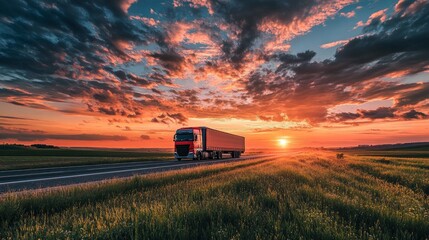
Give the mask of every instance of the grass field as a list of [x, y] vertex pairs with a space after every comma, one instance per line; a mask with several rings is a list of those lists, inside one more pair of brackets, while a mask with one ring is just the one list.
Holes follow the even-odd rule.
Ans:
[[424, 158], [429, 159], [429, 149], [427, 150], [423, 150], [420, 149], [416, 150], [348, 150], [343, 152], [353, 155], [362, 156], [372, 156], [387, 157], [391, 157], [412, 158]]
[[113, 180], [108, 182], [24, 193], [6, 194], [0, 201], [0, 238], [21, 239], [248, 239], [423, 239], [429, 238], [429, 159], [347, 155], [344, 160], [335, 160], [335, 152], [320, 151], [281, 156], [275, 159], [260, 159], [137, 177], [125, 180]]
[[172, 152], [148, 152], [109, 150], [96, 150], [60, 149], [20, 149], [18, 150], [0, 150], [0, 170], [5, 170], [29, 168], [43, 167], [66, 166], [89, 164], [111, 163], [135, 161], [160, 160], [172, 160]]

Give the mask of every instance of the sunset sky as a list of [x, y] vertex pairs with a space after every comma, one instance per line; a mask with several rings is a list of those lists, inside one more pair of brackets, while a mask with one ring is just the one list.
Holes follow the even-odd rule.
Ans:
[[17, 0], [0, 2], [0, 142], [25, 144], [42, 143], [63, 146], [153, 148], [172, 147], [174, 130], [184, 126], [205, 126], [245, 136], [247, 148], [268, 148], [279, 147], [279, 139], [286, 139], [289, 147], [324, 147], [405, 142], [429, 141], [429, 0], [374, 1], [332, 0], [179, 0], [167, 1], [155, 0], [43, 1]]

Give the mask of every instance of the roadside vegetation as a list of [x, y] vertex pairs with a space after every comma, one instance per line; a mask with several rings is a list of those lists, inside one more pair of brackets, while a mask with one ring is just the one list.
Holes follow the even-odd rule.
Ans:
[[236, 162], [143, 176], [105, 182], [21, 193], [10, 193], [2, 196], [0, 202], [0, 238], [11, 239], [396, 239], [427, 239], [429, 235], [429, 159], [370, 156], [359, 156], [345, 153], [344, 159], [336, 159], [336, 153], [325, 151], [306, 152], [272, 158]]
[[0, 170], [6, 170], [30, 168], [48, 167], [67, 166], [91, 164], [112, 163], [137, 161], [160, 160], [171, 160], [172, 152], [149, 152], [109, 150], [69, 149], [45, 149], [23, 148], [21, 149], [6, 149], [0, 150]]

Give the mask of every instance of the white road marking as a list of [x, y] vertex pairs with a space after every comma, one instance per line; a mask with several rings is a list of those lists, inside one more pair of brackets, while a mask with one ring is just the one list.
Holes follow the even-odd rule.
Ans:
[[[64, 171], [56, 171], [48, 172], [36, 173], [32, 173], [13, 175], [9, 175], [1, 176], [0, 174], [0, 179], [10, 177], [22, 177], [27, 176], [44, 175], [58, 173], [65, 173], [73, 171], [78, 171], [80, 170], [79, 169], [70, 170]], [[171, 163], [169, 162], [154, 162], [148, 163], [140, 162], [142, 163], [128, 164], [127, 164], [122, 167], [131, 167], [135, 165], [149, 165], [154, 164], [165, 165]], [[79, 171], [87, 171], [100, 170], [104, 170], [108, 169], [117, 168], [117, 166], [105, 167], [95, 167], [95, 165], [86, 165], [89, 167], [93, 167], [87, 169], [81, 170]]]
[[195, 163], [193, 164], [187, 164], [189, 165], [182, 164], [178, 164], [166, 166], [150, 167], [143, 168], [129, 169], [123, 170], [111, 171], [95, 173], [81, 174], [65, 176], [61, 176], [55, 177], [45, 178], [33, 179], [16, 181], [0, 183], [0, 185], [5, 185], [21, 183], [35, 182], [42, 181], [52, 180], [63, 179], [81, 177], [110, 174], [128, 172], [145, 170], [154, 169], [164, 168], [171, 167], [182, 166], [195, 165]]
[[51, 174], [64, 173], [67, 171], [54, 171], [52, 172], [33, 173], [24, 174], [14, 175], [10, 175], [0, 176], [0, 179], [4, 178], [15, 177], [22, 177], [29, 176], [44, 175]]
[[[214, 163], [233, 162], [235, 162], [230, 160], [232, 159], [228, 159], [224, 160], [216, 160], [200, 162], [192, 162], [187, 164], [181, 163], [183, 164], [177, 164], [162, 166], [149, 167], [130, 169], [112, 171], [92, 173], [63, 176], [45, 178], [31, 179], [15, 181], [5, 182], [0, 183], [0, 186], [5, 185], [24, 183], [36, 182], [52, 180], [64, 179], [82, 177], [101, 175], [129, 172], [146, 170], [150, 170], [163, 168], [167, 168], [180, 166], [207, 165], [203, 163]], [[245, 158], [241, 158], [236, 160], [247, 160], [257, 158], [264, 158], [269, 156], [271, 155], [264, 155], [260, 156], [249, 156]]]
[[[155, 161], [140, 161], [126, 162], [108, 163], [96, 164], [76, 165], [53, 167], [33, 168], [24, 169], [6, 170], [1, 170], [0, 173], [18, 172], [23, 171], [35, 171], [42, 170], [57, 169], [76, 168], [84, 167], [89, 166], [104, 166], [126, 164], [144, 163], [151, 163], [162, 162], [164, 161], [159, 161], [153, 160]], [[174, 161], [170, 161], [168, 162], [172, 162]]]

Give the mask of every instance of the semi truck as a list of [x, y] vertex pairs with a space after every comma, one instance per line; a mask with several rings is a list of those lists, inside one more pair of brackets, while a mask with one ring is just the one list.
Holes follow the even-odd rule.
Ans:
[[175, 148], [174, 156], [176, 160], [189, 159], [199, 160], [204, 159], [222, 159], [224, 154], [229, 154], [233, 158], [239, 158], [245, 150], [245, 139], [244, 137], [205, 127], [184, 127], [177, 130], [174, 136]]

